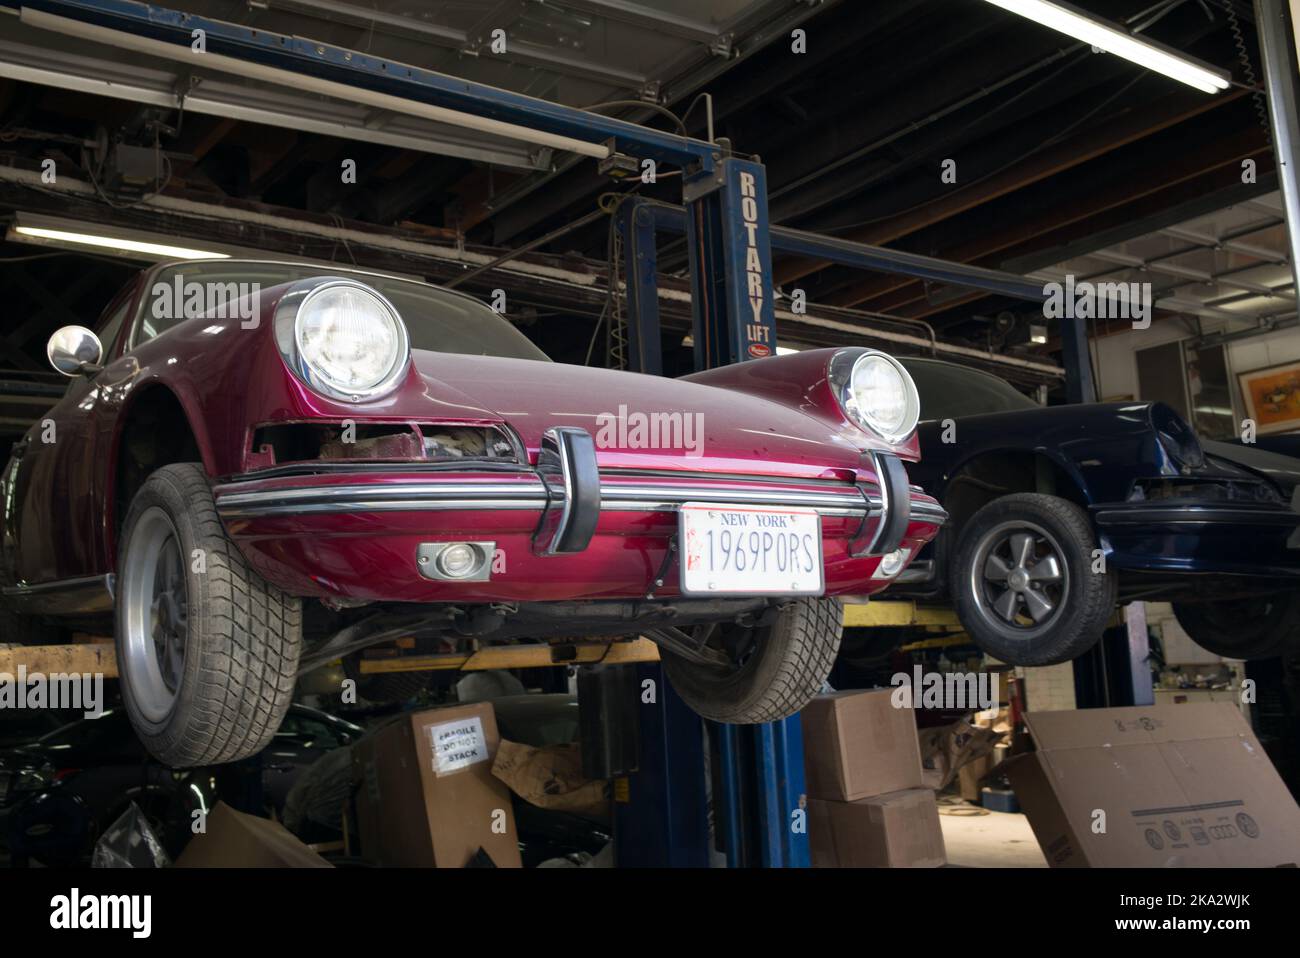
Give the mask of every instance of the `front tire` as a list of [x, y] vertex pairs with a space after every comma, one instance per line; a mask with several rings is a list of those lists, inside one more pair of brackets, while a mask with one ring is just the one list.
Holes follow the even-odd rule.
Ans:
[[842, 634], [842, 606], [836, 598], [799, 599], [779, 612], [772, 624], [748, 629], [735, 624], [715, 628], [718, 644], [738, 656], [734, 668], [703, 665], [664, 651], [664, 669], [673, 687], [692, 710], [706, 719], [727, 724], [753, 724], [779, 721], [799, 712], [823, 687], [835, 661]]
[[996, 499], [976, 512], [961, 531], [949, 570], [951, 594], [958, 617], [975, 643], [988, 655], [1015, 666], [1053, 665], [1075, 659], [1096, 645], [1114, 610], [1118, 587], [1113, 573], [1092, 571], [1092, 554], [1097, 545], [1090, 521], [1082, 509], [1066, 499], [1035, 493], [1018, 493]]
[[1226, 659], [1253, 660], [1272, 658], [1283, 654], [1291, 647], [1300, 648], [1300, 593], [1290, 591], [1266, 597], [1208, 602], [1173, 602], [1172, 607], [1178, 623], [1193, 641], [1203, 648]]
[[116, 640], [123, 699], [132, 724], [149, 753], [168, 767], [188, 767], [237, 761], [263, 750], [279, 728], [292, 698], [302, 640], [301, 601], [266, 584], [248, 565], [221, 525], [203, 467], [197, 463], [167, 465], [150, 475], [133, 499], [123, 529], [119, 553], [116, 612]]

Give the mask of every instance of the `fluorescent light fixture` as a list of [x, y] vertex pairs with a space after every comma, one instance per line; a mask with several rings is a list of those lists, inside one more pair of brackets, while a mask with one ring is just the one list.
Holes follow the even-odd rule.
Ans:
[[228, 258], [227, 254], [169, 245], [114, 237], [34, 227], [18, 226], [12, 229], [13, 234], [59, 245], [84, 246], [137, 253], [150, 258], [162, 259], [197, 259]]
[[161, 233], [23, 212], [17, 212], [5, 235], [5, 240], [87, 252], [94, 251], [131, 260], [150, 262], [171, 260], [224, 259], [239, 251], [234, 248], [218, 245], [208, 248], [184, 245], [184, 240]]
[[778, 345], [776, 348], [776, 355], [787, 355], [797, 353], [803, 350], [799, 347], [795, 347]]
[[1039, 324], [1031, 324], [1029, 327], [1029, 338], [1031, 343], [1041, 345], [1048, 342], [1047, 326]]
[[1112, 54], [1191, 86], [1206, 93], [1215, 94], [1230, 88], [1229, 76], [1226, 72], [1190, 58], [1162, 45], [1135, 37], [1121, 29], [1098, 20], [1067, 5], [1046, 0], [986, 0], [991, 4], [1034, 21]]

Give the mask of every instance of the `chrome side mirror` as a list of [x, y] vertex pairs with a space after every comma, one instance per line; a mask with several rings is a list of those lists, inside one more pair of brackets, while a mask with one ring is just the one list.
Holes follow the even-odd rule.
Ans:
[[54, 368], [66, 376], [73, 377], [86, 372], [97, 371], [103, 354], [102, 344], [94, 332], [84, 327], [75, 325], [62, 327], [53, 334], [47, 343], [47, 357]]

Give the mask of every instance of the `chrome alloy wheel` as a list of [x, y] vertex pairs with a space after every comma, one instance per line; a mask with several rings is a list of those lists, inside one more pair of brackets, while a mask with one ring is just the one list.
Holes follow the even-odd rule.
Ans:
[[971, 590], [978, 613], [987, 624], [1004, 634], [1027, 637], [1046, 631], [1061, 616], [1069, 590], [1069, 573], [1063, 550], [1057, 540], [1041, 526], [1022, 520], [1013, 520], [996, 525], [983, 536], [977, 545], [969, 574]]
[[140, 711], [151, 722], [164, 722], [172, 708], [183, 678], [188, 634], [188, 603], [187, 580], [181, 542], [171, 519], [163, 509], [155, 506], [144, 512], [135, 524], [121, 570], [118, 601], [124, 603], [125, 619], [124, 654], [122, 664]]

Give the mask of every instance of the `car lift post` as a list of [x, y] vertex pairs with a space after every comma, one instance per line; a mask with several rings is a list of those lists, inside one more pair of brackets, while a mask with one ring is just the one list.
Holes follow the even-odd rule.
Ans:
[[621, 203], [617, 212], [616, 227], [622, 235], [624, 258], [623, 268], [626, 285], [626, 314], [628, 318], [628, 369], [652, 375], [663, 375], [661, 329], [658, 301], [656, 233], [658, 226], [654, 206], [631, 197]]
[[[719, 147], [713, 170], [688, 172], [682, 190], [687, 209], [681, 211], [688, 241], [691, 275], [696, 369], [702, 369], [773, 355], [776, 345], [765, 175], [760, 163], [724, 156]], [[716, 826], [730, 867], [751, 865], [808, 867], [811, 857], [802, 812], [805, 805], [801, 724], [797, 715], [780, 722], [756, 726], [708, 725]], [[661, 335], [658, 306], [656, 239], [660, 206], [629, 197], [620, 205], [616, 227], [622, 232], [627, 299], [629, 369], [662, 374]], [[662, 691], [662, 712], [642, 721], [642, 771], [672, 762], [704, 760], [705, 726], [668, 687], [661, 666], [641, 666], [642, 678], [654, 679]], [[657, 775], [662, 793], [649, 805], [638, 807], [635, 778], [629, 778], [627, 800], [617, 805], [617, 826], [632, 835], [653, 824], [665, 806], [694, 822], [696, 806], [689, 801], [697, 782]], [[669, 864], [631, 841], [619, 849], [621, 863], [633, 854], [637, 864]], [[674, 860], [680, 851], [672, 840], [663, 847]], [[664, 832], [671, 839], [680, 832], [675, 828]], [[707, 830], [701, 850], [707, 854]]]
[[[696, 369], [705, 369], [774, 355], [777, 346], [765, 170], [760, 163], [718, 154], [714, 171], [689, 173], [683, 185], [691, 278]], [[797, 714], [778, 722], [758, 725], [713, 725], [710, 737], [718, 755], [714, 796], [715, 820], [730, 866], [809, 867], [801, 721]], [[630, 340], [649, 337], [629, 310]], [[648, 299], [644, 281], [638, 298]]]

